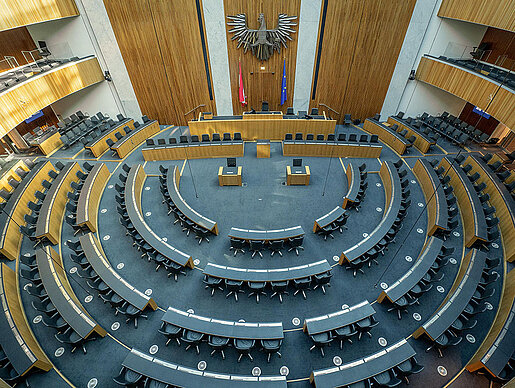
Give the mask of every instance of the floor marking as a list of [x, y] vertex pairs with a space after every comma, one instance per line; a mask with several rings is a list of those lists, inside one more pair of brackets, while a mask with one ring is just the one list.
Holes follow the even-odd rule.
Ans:
[[346, 169], [344, 165], [341, 157], [339, 157], [340, 162], [343, 169], [346, 174]]
[[112, 333], [107, 332], [107, 336], [112, 339], [119, 344], [129, 350], [131, 350], [131, 348], [119, 340], [111, 334]]
[[183, 173], [187, 159], [185, 159], [181, 168], [180, 175], [181, 177], [183, 174]]
[[289, 332], [300, 331], [304, 329], [301, 327], [297, 328], [291, 329], [284, 329], [283, 332]]
[[85, 148], [83, 148], [77, 152], [72, 158], [73, 159], [75, 159], [78, 155], [84, 151], [85, 151]]
[[305, 378], [301, 378], [292, 380], [288, 380], [285, 382], [290, 383], [304, 381], [308, 381], [309, 379], [309, 377]]
[[434, 144], [443, 151], [446, 156], [448, 153], [443, 147], [436, 143]]
[[106, 150], [99, 155], [96, 159], [97, 161], [106, 153], [111, 149], [109, 148], [106, 149]]
[[65, 145], [63, 144], [62, 144], [57, 148], [53, 150], [53, 151], [46, 155], [47, 159], [48, 158], [59, 150]]

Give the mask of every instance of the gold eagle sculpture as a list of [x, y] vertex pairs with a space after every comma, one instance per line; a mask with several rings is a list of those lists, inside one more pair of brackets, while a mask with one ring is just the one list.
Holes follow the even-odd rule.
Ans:
[[238, 40], [238, 44], [237, 49], [243, 46], [245, 54], [250, 48], [253, 54], [261, 61], [269, 60], [275, 49], [279, 54], [282, 46], [287, 49], [287, 41], [292, 39], [290, 35], [296, 31], [290, 27], [298, 25], [294, 21], [298, 16], [289, 16], [286, 14], [279, 14], [277, 26], [275, 29], [267, 29], [264, 14], [260, 13], [258, 19], [260, 26], [257, 30], [248, 28], [246, 15], [242, 13], [235, 16], [226, 16], [230, 20], [227, 24], [235, 27], [228, 31], [235, 34], [230, 40]]

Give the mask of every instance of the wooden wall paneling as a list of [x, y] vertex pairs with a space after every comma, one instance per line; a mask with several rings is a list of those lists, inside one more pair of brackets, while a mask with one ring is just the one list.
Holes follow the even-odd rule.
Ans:
[[[225, 16], [232, 16], [244, 12], [247, 16], [248, 28], [259, 29], [258, 17], [260, 13], [264, 13], [267, 29], [276, 28], [279, 13], [285, 13], [291, 16], [297, 16], [295, 32], [291, 34], [292, 40], [287, 43], [288, 48], [282, 48], [280, 53], [275, 52], [268, 61], [259, 61], [249, 50], [245, 55], [242, 48], [237, 49], [237, 40], [231, 40], [234, 34], [227, 32], [233, 27], [226, 25], [229, 65], [233, 107], [234, 114], [239, 114], [252, 108], [260, 111], [262, 99], [268, 101], [270, 110], [281, 110], [285, 112], [288, 106], [293, 106], [293, 96], [294, 90], [298, 32], [300, 12], [300, 0], [279, 0], [275, 1], [253, 0], [224, 0], [224, 8]], [[247, 96], [247, 106], [243, 108], [239, 100], [238, 86], [239, 74], [238, 60], [241, 59], [241, 63], [245, 92]], [[284, 59], [286, 59], [287, 101], [283, 106], [280, 105], [281, 87]]]
[[[190, 0], [150, 0], [152, 15], [156, 28], [158, 41], [162, 54], [176, 112], [177, 118], [173, 123], [187, 126], [187, 121], [184, 114], [200, 104], [205, 104], [201, 111], [210, 111], [216, 114], [216, 108], [214, 92], [212, 92], [212, 101], [210, 99], [198, 20], [196, 1]], [[202, 13], [202, 3], [198, 0], [198, 5]], [[205, 38], [205, 29], [202, 32]], [[209, 67], [209, 56], [207, 59]], [[206, 48], [208, 52], [206, 39]]]
[[152, 119], [156, 119], [160, 122], [171, 124], [177, 122], [177, 117], [168, 85], [159, 46], [152, 19], [151, 10], [147, 0], [103, 0], [133, 87], [141, 109], [142, 113]]
[[0, 0], [0, 30], [5, 30], [36, 23], [73, 16], [80, 15], [74, 0]]
[[[328, 2], [322, 46], [318, 76], [316, 95], [311, 97], [310, 107], [316, 107], [320, 103], [324, 103], [339, 112], [338, 123], [343, 123], [343, 98], [348, 82], [355, 43], [359, 32], [361, 14], [366, 1], [353, 0], [349, 1], [332, 1]], [[313, 69], [313, 83], [315, 80], [315, 69]], [[319, 44], [320, 30], [317, 41], [317, 49]], [[321, 17], [323, 10], [322, 5], [321, 10]]]
[[97, 59], [93, 57], [81, 61], [68, 64], [34, 77], [25, 82], [11, 88], [0, 94], [0, 138], [24, 120], [39, 110], [64, 97], [70, 94], [99, 82], [104, 81], [104, 77]]
[[58, 125], [57, 124], [59, 120], [56, 115], [51, 106], [48, 106], [44, 108], [43, 107], [42, 111], [44, 115], [41, 117], [34, 120], [29, 123], [23, 121], [15, 127], [18, 132], [23, 136], [27, 133], [32, 131], [38, 127], [45, 127], [54, 125]]
[[[460, 98], [473, 104], [486, 111], [511, 129], [515, 128], [515, 94], [503, 88], [499, 89], [497, 93], [498, 85], [470, 72], [439, 61], [424, 57], [420, 62], [417, 70], [416, 77], [419, 80], [430, 84], [455, 95]], [[487, 106], [493, 96], [493, 102]]]
[[515, 0], [476, 0], [472, 1], [468, 0], [443, 0], [437, 16], [456, 19], [494, 27], [515, 32]]
[[467, 102], [461, 112], [459, 118], [469, 124], [474, 126], [478, 129], [487, 134], [491, 135], [498, 125], [499, 121], [492, 116], [488, 119], [482, 117], [473, 111], [474, 105]]
[[412, 14], [416, 0], [366, 0], [365, 5], [355, 49], [355, 53], [350, 72], [348, 86], [345, 90], [342, 111], [362, 120], [373, 115], [381, 110], [397, 61]]
[[343, 114], [349, 113], [356, 118], [364, 119], [380, 111], [390, 82], [411, 16], [416, 0], [397, 0], [393, 1], [381, 0], [351, 0], [349, 1], [330, 1], [328, 5], [318, 78], [318, 86], [311, 106], [325, 103], [340, 112], [338, 123], [343, 122]]
[[[19, 65], [25, 65], [27, 62], [21, 51], [30, 51], [36, 49], [36, 46], [31, 36], [26, 27], [20, 27], [10, 30], [0, 31], [0, 60], [3, 60], [5, 56], [14, 56], [18, 62]], [[5, 71], [11, 67], [4, 61], [0, 63], [0, 71]]]
[[491, 27], [488, 28], [483, 37], [481, 43], [489, 43], [491, 51], [482, 58], [480, 58], [484, 61], [495, 64], [498, 60], [502, 60], [502, 56], [507, 56], [503, 63], [499, 63], [499, 66], [510, 68], [515, 62], [515, 33]]

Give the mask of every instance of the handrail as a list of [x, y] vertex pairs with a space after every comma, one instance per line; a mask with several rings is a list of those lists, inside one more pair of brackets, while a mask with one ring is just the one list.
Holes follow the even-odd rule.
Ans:
[[323, 106], [327, 108], [331, 111], [337, 114], [338, 115], [340, 115], [340, 113], [335, 110], [327, 105], [323, 103], [320, 103], [317, 105], [322, 106]]
[[197, 109], [201, 107], [207, 106], [204, 104], [199, 104], [199, 105], [189, 111], [184, 114], [184, 116], [186, 116], [190, 113], [194, 112]]

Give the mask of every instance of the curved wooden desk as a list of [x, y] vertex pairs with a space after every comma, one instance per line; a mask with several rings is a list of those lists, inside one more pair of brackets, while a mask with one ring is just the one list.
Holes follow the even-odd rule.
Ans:
[[91, 232], [97, 232], [97, 226], [98, 209], [103, 190], [108, 181], [110, 174], [107, 167], [103, 162], [95, 165], [88, 175], [80, 192], [80, 193], [77, 205], [77, 225], [82, 226], [86, 224]]
[[325, 157], [343, 157], [366, 158], [379, 158], [381, 154], [382, 146], [378, 144], [351, 142], [353, 143], [332, 141], [283, 141], [283, 156], [302, 156]]
[[440, 180], [434, 169], [426, 159], [418, 159], [413, 169], [413, 171], [423, 191], [427, 206], [428, 218], [428, 236], [432, 236], [437, 231], [444, 231], [448, 229], [448, 211], [447, 200]]
[[355, 202], [361, 185], [361, 173], [356, 163], [350, 162], [346, 169], [346, 173], [348, 184], [348, 191], [344, 199], [342, 207], [346, 209], [349, 204]]
[[403, 155], [410, 143], [403, 137], [399, 133], [395, 132], [387, 126], [381, 123], [369, 118], [367, 118], [364, 123], [363, 129], [371, 134], [377, 135], [381, 141], [396, 151], [399, 155]]
[[464, 236], [466, 247], [471, 247], [477, 240], [486, 241], [487, 237], [487, 229], [486, 220], [481, 202], [472, 184], [467, 175], [453, 159], [446, 157], [441, 160], [439, 166], [444, 168], [447, 173], [451, 178], [450, 184], [454, 190], [463, 220]]
[[426, 135], [419, 131], [419, 130], [412, 126], [404, 120], [399, 118], [395, 116], [389, 116], [387, 122], [391, 124], [397, 124], [401, 128], [407, 130], [407, 137], [415, 136], [414, 146], [418, 149], [423, 153], [427, 153], [432, 145], [436, 145], [436, 141], [431, 139]]
[[191, 256], [173, 247], [166, 242], [153, 231], [144, 220], [141, 210], [141, 195], [144, 182], [146, 178], [146, 174], [142, 166], [138, 164], [130, 168], [125, 187], [125, 201], [127, 212], [131, 221], [135, 228], [142, 237], [151, 247], [164, 256], [178, 264], [192, 268], [194, 268], [193, 260]]
[[204, 216], [203, 216], [188, 205], [179, 192], [180, 176], [181, 178], [179, 166], [174, 166], [174, 168], [169, 168], [167, 174], [167, 184], [168, 192], [175, 206], [189, 219], [197, 225], [205, 229], [210, 231], [216, 235], [218, 235], [218, 227], [217, 223]]
[[84, 339], [95, 333], [103, 338], [107, 333], [88, 313], [77, 298], [68, 281], [61, 257], [52, 247], [48, 246], [47, 247], [36, 250], [36, 261], [41, 280], [50, 300], [61, 316], [80, 337]]
[[45, 198], [41, 207], [36, 226], [36, 238], [47, 238], [54, 246], [60, 242], [61, 228], [67, 201], [67, 193], [71, 191], [71, 181], [78, 182], [77, 171], [81, 170], [78, 162], [68, 162], [65, 166], [59, 173], [57, 177], [52, 183], [51, 187], [46, 194]]
[[37, 163], [12, 193], [2, 212], [0, 212], [0, 253], [10, 260], [14, 260], [18, 258], [22, 239], [22, 235], [18, 225], [25, 225], [24, 215], [29, 213], [28, 204], [29, 201], [35, 201], [35, 191], [43, 189], [42, 182], [44, 179], [48, 179], [48, 172], [55, 169], [49, 161], [43, 162]]
[[116, 151], [118, 157], [122, 159], [126, 156], [148, 138], [150, 138], [156, 134], [159, 133], [160, 129], [158, 122], [156, 120], [152, 120], [143, 124], [136, 129], [133, 130], [128, 134], [111, 146], [111, 150]]
[[46, 371], [52, 369], [52, 365], [37, 341], [32, 331], [25, 315], [24, 310], [19, 293], [19, 285], [17, 281], [15, 272], [2, 263], [0, 269], [0, 299], [4, 310], [0, 314], [0, 344], [11, 364], [18, 374], [24, 375], [34, 368]]
[[142, 153], [145, 160], [149, 161], [164, 160], [179, 160], [190, 159], [213, 158], [240, 157], [244, 156], [244, 141], [223, 141], [221, 142], [215, 142], [183, 143], [151, 146], [147, 146], [142, 149]]
[[100, 157], [103, 153], [109, 149], [109, 147], [106, 142], [108, 138], [109, 139], [116, 143], [119, 140], [115, 137], [115, 133], [121, 131], [126, 125], [134, 131], [134, 120], [126, 118], [120, 122], [116, 122], [116, 125], [108, 131], [103, 134], [100, 138], [96, 139], [91, 143], [84, 146], [84, 148], [89, 149], [95, 157]]

